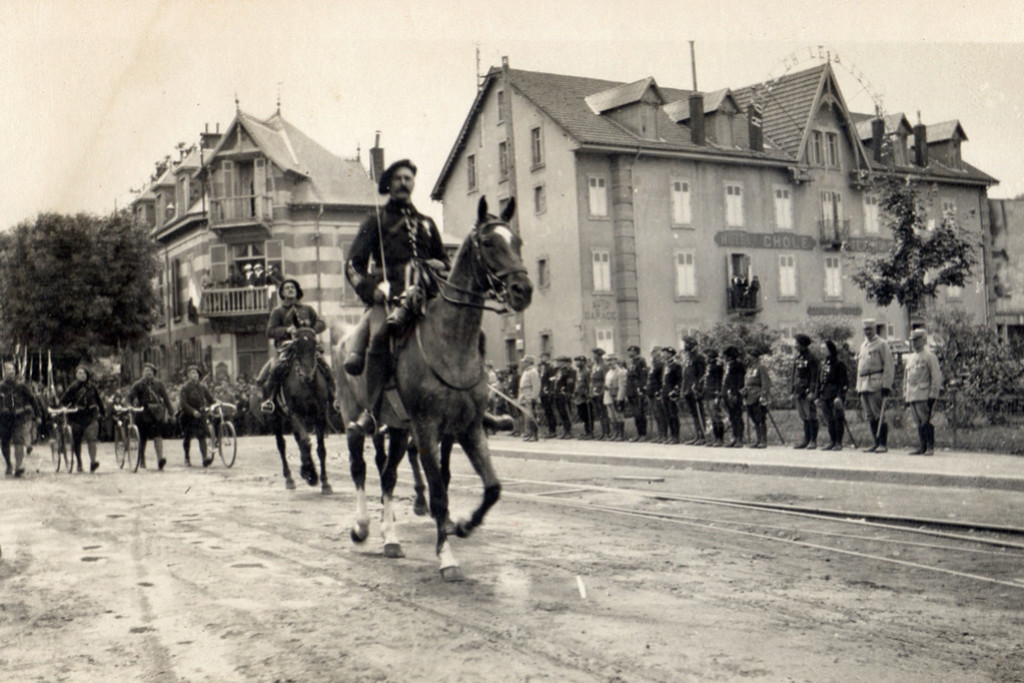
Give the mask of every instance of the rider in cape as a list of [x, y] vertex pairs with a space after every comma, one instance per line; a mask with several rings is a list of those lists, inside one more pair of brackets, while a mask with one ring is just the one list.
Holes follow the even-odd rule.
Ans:
[[[437, 227], [432, 219], [420, 213], [410, 201], [415, 184], [416, 167], [410, 160], [404, 159], [390, 165], [380, 178], [377, 192], [389, 195], [389, 201], [364, 220], [351, 247], [345, 277], [368, 308], [353, 335], [353, 345], [344, 362], [344, 369], [352, 376], [366, 372], [368, 407], [347, 428], [367, 435], [372, 434], [379, 415], [384, 386], [391, 372], [390, 336], [400, 334], [421, 311], [427, 297], [437, 291], [432, 272], [446, 278], [450, 264]], [[390, 315], [386, 311], [386, 306], [392, 306]]]
[[[282, 281], [277, 289], [281, 303], [271, 312], [267, 326], [267, 337], [274, 340], [277, 357], [269, 359], [260, 372], [256, 380], [257, 386], [261, 387], [263, 400], [261, 407], [262, 412], [270, 413], [274, 411], [274, 396], [280, 386], [288, 367], [290, 356], [288, 342], [292, 340], [296, 331], [300, 328], [310, 328], [318, 334], [326, 330], [326, 324], [311, 306], [299, 303], [303, 296], [303, 290], [296, 280], [290, 278]], [[333, 376], [318, 345], [317, 367], [327, 382], [330, 403], [334, 403], [335, 387]]]

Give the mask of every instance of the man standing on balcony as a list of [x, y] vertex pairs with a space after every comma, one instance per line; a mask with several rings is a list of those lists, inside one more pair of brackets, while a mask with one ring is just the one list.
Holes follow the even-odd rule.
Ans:
[[[344, 369], [351, 375], [360, 375], [366, 367], [368, 408], [347, 427], [367, 435], [373, 433], [380, 407], [384, 386], [390, 373], [389, 332], [399, 332], [406, 326], [431, 289], [428, 270], [447, 271], [451, 266], [434, 220], [419, 212], [411, 202], [411, 195], [415, 186], [416, 167], [409, 159], [403, 159], [392, 164], [381, 175], [378, 185], [378, 193], [390, 195], [388, 202], [364, 220], [353, 242], [346, 268], [347, 279], [368, 308], [353, 335], [353, 345], [344, 362]], [[394, 307], [388, 316], [385, 307], [390, 304]], [[375, 268], [370, 269], [371, 258]]]
[[[261, 411], [269, 413], [275, 411], [274, 398], [287, 368], [287, 347], [282, 348], [285, 342], [292, 340], [295, 332], [300, 328], [310, 328], [320, 335], [326, 328], [326, 324], [311, 306], [299, 303], [303, 296], [303, 291], [296, 280], [290, 278], [285, 280], [279, 285], [278, 292], [281, 304], [272, 311], [268, 320], [267, 337], [273, 339], [278, 353], [277, 357], [269, 359], [260, 372], [255, 383], [262, 389], [264, 401], [261, 405]], [[335, 386], [332, 374], [318, 347], [317, 360], [317, 367], [326, 380], [331, 405], [335, 394]]]

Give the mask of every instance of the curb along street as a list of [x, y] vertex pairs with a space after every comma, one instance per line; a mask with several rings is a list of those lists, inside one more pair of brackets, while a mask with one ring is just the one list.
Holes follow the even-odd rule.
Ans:
[[1019, 456], [946, 450], [937, 451], [934, 456], [911, 456], [902, 449], [882, 454], [866, 453], [848, 446], [839, 452], [815, 450], [797, 450], [789, 446], [774, 445], [762, 450], [629, 442], [546, 439], [530, 443], [507, 435], [494, 435], [489, 440], [492, 457], [573, 462], [661, 469], [686, 469], [708, 471], [928, 486], [1024, 491], [1024, 459]]

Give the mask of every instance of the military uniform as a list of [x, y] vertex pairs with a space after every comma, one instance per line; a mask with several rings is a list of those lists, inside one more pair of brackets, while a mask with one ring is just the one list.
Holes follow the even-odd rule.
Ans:
[[810, 349], [811, 340], [807, 335], [797, 335], [798, 352], [793, 362], [791, 375], [790, 388], [797, 410], [798, 415], [803, 423], [803, 439], [794, 448], [814, 450], [817, 446], [816, 441], [819, 427], [817, 418], [816, 401], [819, 389], [820, 364]]
[[[158, 467], [162, 470], [165, 463], [162, 453], [162, 441], [165, 425], [171, 416], [171, 402], [165, 386], [157, 379], [144, 377], [132, 385], [127, 396], [128, 403], [145, 408], [137, 417], [136, 424], [139, 431], [138, 457], [139, 467], [145, 468], [145, 448], [148, 441], [153, 439], [158, 461]], [[155, 370], [155, 366], [151, 366]]]
[[666, 347], [665, 351], [667, 355], [662, 381], [661, 400], [665, 414], [666, 423], [668, 432], [668, 443], [680, 444], [680, 428], [678, 408], [682, 378], [682, 368], [675, 355], [675, 350], [670, 347]]
[[83, 367], [88, 376], [85, 381], [76, 379], [65, 392], [60, 401], [64, 406], [79, 408], [76, 412], [67, 414], [68, 421], [72, 428], [72, 451], [78, 466], [78, 471], [82, 471], [81, 454], [82, 441], [86, 442], [90, 457], [91, 472], [98, 468], [97, 453], [97, 442], [99, 434], [99, 420], [104, 414], [104, 405], [98, 389], [91, 381], [88, 369]]
[[604, 351], [600, 349], [594, 349], [595, 362], [591, 370], [590, 383], [590, 400], [591, 412], [595, 421], [601, 424], [601, 439], [607, 439], [611, 437], [611, 423], [604, 402], [605, 379], [608, 368], [603, 361]]
[[573, 394], [573, 400], [575, 404], [578, 418], [583, 425], [584, 429], [583, 439], [592, 439], [594, 422], [590, 404], [590, 387], [591, 371], [584, 356], [578, 356], [574, 359], [577, 364], [575, 388]]
[[656, 441], [663, 444], [667, 439], [667, 424], [664, 407], [661, 398], [665, 366], [661, 353], [656, 350], [652, 352], [651, 369], [648, 375], [645, 391], [652, 414], [658, 435]]
[[198, 381], [190, 378], [180, 389], [179, 398], [179, 423], [182, 428], [184, 460], [186, 465], [190, 465], [190, 448], [193, 437], [198, 441], [204, 468], [208, 467], [212, 460], [208, 455], [206, 422], [203, 416], [203, 412], [214, 403], [214, 397], [207, 388]]
[[760, 353], [753, 358], [746, 370], [743, 389], [744, 402], [754, 430], [756, 434], [756, 441], [752, 447], [756, 448], [766, 448], [767, 432], [767, 404], [770, 394], [771, 383], [770, 374], [765, 366], [760, 362]]
[[542, 360], [538, 369], [541, 379], [540, 402], [541, 408], [543, 412], [549, 438], [556, 436], [555, 394], [555, 386], [556, 370], [552, 364], [547, 360]]
[[561, 438], [566, 439], [570, 438], [572, 429], [571, 408], [576, 387], [576, 372], [572, 366], [569, 357], [563, 356], [557, 359], [559, 366], [556, 373], [554, 383], [554, 401], [556, 410], [562, 429]]
[[724, 422], [725, 414], [722, 391], [725, 368], [718, 356], [717, 351], [711, 350], [708, 353], [705, 375], [703, 379], [703, 395], [705, 403], [705, 413], [709, 415], [712, 428], [713, 440], [708, 440], [707, 445], [719, 447], [724, 444], [725, 426]]
[[[883, 399], [889, 395], [894, 378], [894, 365], [888, 343], [878, 335], [871, 339], [866, 337], [857, 355], [857, 376], [856, 387], [865, 416], [869, 419], [875, 444], [866, 450], [870, 452], [886, 452], [888, 428], [882, 411]], [[874, 321], [866, 320], [864, 324], [866, 329], [870, 326], [874, 329]]]
[[830, 442], [823, 450], [841, 450], [845, 427], [845, 401], [849, 386], [849, 375], [846, 363], [840, 357], [835, 343], [830, 340], [826, 342], [828, 353], [821, 365], [819, 387], [819, 409], [828, 429]]
[[637, 434], [634, 440], [646, 440], [647, 432], [647, 416], [645, 394], [649, 371], [645, 360], [639, 354], [639, 347], [633, 346], [628, 350], [636, 354], [629, 359], [627, 366], [626, 389], [627, 412], [632, 414], [636, 428]]
[[686, 443], [693, 445], [702, 445], [706, 442], [704, 424], [700, 406], [701, 398], [701, 384], [706, 368], [706, 361], [704, 357], [695, 347], [695, 343], [691, 338], [685, 342], [686, 354], [686, 360], [682, 375], [680, 393], [694, 424], [695, 437]]
[[728, 347], [724, 353], [726, 360], [726, 366], [723, 380], [722, 393], [731, 426], [732, 440], [726, 447], [743, 447], [744, 430], [743, 411], [744, 407], [743, 396], [743, 391], [746, 368], [740, 358], [739, 350], [734, 347]]
[[[22, 466], [23, 462], [26, 430], [25, 425], [32, 419], [36, 401], [27, 385], [11, 375], [0, 381], [0, 447], [6, 466], [5, 473], [20, 477], [24, 471]], [[10, 448], [13, 443], [15, 450], [15, 461], [13, 469], [10, 457]]]
[[[933, 409], [942, 387], [943, 377], [936, 355], [923, 344], [906, 360], [905, 387], [905, 399], [910, 408], [919, 433], [920, 447], [910, 453], [916, 455], [930, 455], [934, 453], [934, 427], [931, 423]], [[924, 330], [915, 330], [912, 334], [912, 344], [917, 344], [922, 340], [927, 340]]]

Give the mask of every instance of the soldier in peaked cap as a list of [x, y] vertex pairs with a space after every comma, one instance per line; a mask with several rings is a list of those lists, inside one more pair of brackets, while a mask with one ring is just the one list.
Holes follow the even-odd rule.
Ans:
[[[389, 330], [396, 334], [402, 331], [426, 297], [436, 289], [433, 273], [446, 273], [451, 267], [437, 227], [431, 218], [420, 213], [410, 200], [415, 184], [416, 166], [407, 158], [390, 165], [379, 178], [378, 193], [390, 195], [388, 201], [364, 220], [353, 242], [345, 270], [348, 281], [368, 308], [353, 335], [354, 342], [344, 362], [345, 371], [352, 375], [361, 374], [366, 366], [368, 407], [349, 427], [364, 434], [371, 433], [377, 420], [384, 386], [390, 373]], [[393, 305], [390, 315], [385, 309]]]
[[690, 335], [683, 339], [683, 349], [685, 356], [685, 363], [682, 376], [680, 392], [682, 401], [685, 403], [693, 421], [695, 432], [694, 438], [686, 442], [689, 445], [704, 445], [706, 440], [703, 416], [700, 405], [702, 399], [701, 382], [706, 370], [706, 359], [699, 351], [696, 339]]
[[792, 364], [790, 388], [799, 416], [803, 423], [803, 438], [794, 448], [812, 450], [817, 448], [816, 440], [819, 427], [817, 418], [816, 401], [819, 392], [820, 366], [818, 359], [811, 350], [811, 338], [805, 334], [796, 334], [795, 338], [797, 346], [797, 353]]
[[647, 415], [645, 391], [649, 372], [646, 362], [640, 353], [640, 347], [636, 345], [630, 345], [627, 349], [628, 359], [626, 363], [626, 389], [627, 415], [632, 414], [637, 433], [636, 437], [631, 438], [632, 441], [647, 440]]
[[705, 374], [703, 380], [703, 391], [705, 403], [705, 414], [709, 416], [712, 428], [713, 440], [708, 439], [706, 445], [716, 447], [724, 446], [725, 420], [725, 409], [722, 394], [722, 389], [725, 370], [725, 366], [719, 358], [718, 350], [712, 348], [707, 351], [707, 362]]
[[611, 439], [611, 423], [604, 403], [605, 383], [608, 367], [604, 360], [605, 352], [603, 348], [597, 347], [592, 350], [594, 360], [590, 377], [590, 406], [593, 419], [601, 424], [601, 434], [600, 439]]
[[912, 455], [932, 455], [934, 451], [934, 427], [931, 423], [933, 408], [941, 390], [943, 378], [936, 355], [927, 346], [927, 335], [923, 329], [916, 329], [911, 335], [912, 354], [907, 358], [905, 378], [905, 401], [911, 408], [913, 417], [917, 427], [920, 440], [919, 448], [909, 453]]
[[756, 345], [750, 349], [751, 359], [747, 367], [744, 379], [743, 393], [747, 411], [750, 418], [754, 432], [750, 437], [757, 438], [752, 448], [766, 448], [767, 430], [767, 408], [771, 385], [771, 379], [767, 367], [762, 364], [761, 358], [770, 351], [766, 346]]
[[680, 396], [680, 389], [682, 381], [683, 369], [677, 358], [676, 349], [667, 346], [663, 349], [665, 364], [662, 380], [661, 398], [665, 415], [668, 434], [667, 443], [680, 444], [680, 428], [678, 404]]
[[571, 415], [571, 409], [576, 382], [576, 371], [572, 366], [570, 356], [558, 356], [555, 361], [557, 366], [554, 384], [554, 399], [557, 416], [562, 428], [561, 439], [567, 439], [571, 437], [572, 420]]
[[865, 339], [860, 348], [857, 358], [857, 370], [856, 389], [860, 397], [862, 408], [871, 426], [874, 443], [866, 452], [887, 452], [887, 442], [888, 426], [885, 422], [883, 410], [884, 400], [889, 396], [894, 378], [894, 365], [890, 349], [886, 341], [878, 336], [878, 323], [872, 319], [864, 319], [863, 324]]
[[584, 428], [583, 439], [587, 440], [593, 438], [593, 416], [590, 405], [590, 386], [591, 372], [586, 356], [579, 355], [574, 358], [576, 365], [575, 387], [572, 397], [577, 412], [577, 416]]

